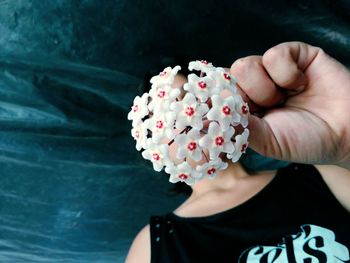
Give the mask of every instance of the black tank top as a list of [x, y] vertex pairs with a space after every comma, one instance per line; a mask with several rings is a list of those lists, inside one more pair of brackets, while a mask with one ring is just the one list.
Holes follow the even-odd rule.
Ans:
[[316, 168], [312, 165], [298, 164], [291, 164], [278, 170], [276, 175], [268, 185], [246, 202], [228, 210], [213, 215], [202, 217], [180, 217], [171, 212], [167, 214], [158, 216], [151, 216], [150, 221], [151, 243], [151, 262], [177, 262], [270, 262], [302, 262], [306, 263], [321, 262], [350, 262], [349, 254], [350, 248], [350, 213], [346, 211], [333, 195]]

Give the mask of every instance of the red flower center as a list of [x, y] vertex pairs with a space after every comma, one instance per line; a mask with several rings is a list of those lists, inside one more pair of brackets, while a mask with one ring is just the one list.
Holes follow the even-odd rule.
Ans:
[[194, 108], [189, 106], [189, 107], [186, 108], [185, 113], [187, 116], [193, 116], [195, 112]]
[[153, 152], [152, 157], [155, 161], [159, 161], [160, 159], [160, 155], [158, 153], [154, 153]]
[[225, 115], [229, 115], [231, 112], [231, 111], [230, 107], [226, 106], [225, 105], [222, 109], [222, 111]]
[[206, 65], [209, 63], [205, 60], [201, 60], [200, 62]]
[[163, 71], [159, 73], [159, 76], [163, 77], [163, 76], [167, 75], [167, 72], [165, 71]]
[[247, 144], [243, 144], [241, 147], [241, 152], [244, 152], [246, 149], [248, 145]]
[[196, 150], [197, 146], [198, 145], [194, 142], [190, 142], [187, 146], [187, 147], [189, 151], [193, 151]]
[[139, 110], [139, 106], [137, 104], [133, 106], [133, 112], [137, 112]]
[[207, 85], [204, 81], [200, 81], [199, 80], [198, 85], [201, 89], [205, 89], [207, 86]]
[[157, 95], [159, 98], [163, 98], [165, 95], [165, 91], [164, 90], [160, 90]]
[[241, 109], [243, 114], [247, 114], [248, 113], [247, 106], [245, 105], [243, 105]]
[[179, 175], [179, 178], [182, 180], [186, 180], [188, 177], [188, 175], [184, 173], [183, 173]]
[[221, 136], [219, 136], [215, 138], [215, 144], [218, 146], [222, 146], [224, 143], [224, 138]]
[[216, 169], [212, 167], [213, 168], [208, 169], [207, 172], [209, 175], [210, 175], [216, 172]]
[[135, 138], [137, 138], [137, 140], [140, 136], [140, 132], [139, 131], [135, 131]]
[[160, 120], [159, 119], [156, 123], [156, 127], [160, 129], [163, 128], [164, 125], [162, 121]]
[[225, 79], [229, 81], [231, 80], [231, 77], [226, 73], [223, 74]]

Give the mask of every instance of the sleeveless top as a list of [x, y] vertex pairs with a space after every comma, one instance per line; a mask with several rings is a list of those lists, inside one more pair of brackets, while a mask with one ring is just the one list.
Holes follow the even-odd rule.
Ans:
[[278, 170], [274, 178], [261, 191], [245, 202], [232, 208], [213, 215], [201, 217], [181, 217], [172, 212], [157, 216], [151, 216], [150, 221], [151, 247], [151, 262], [177, 262], [267, 262], [290, 262], [294, 263], [301, 262], [309, 263], [318, 262], [350, 262], [349, 254], [350, 248], [350, 215], [334, 196], [315, 167], [311, 165], [301, 164], [291, 164]]

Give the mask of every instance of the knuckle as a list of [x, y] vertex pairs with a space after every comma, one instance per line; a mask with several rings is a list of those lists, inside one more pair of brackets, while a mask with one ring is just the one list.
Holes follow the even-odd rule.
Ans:
[[243, 79], [245, 78], [245, 74], [247, 66], [246, 60], [242, 58], [235, 61], [232, 65], [230, 69], [230, 73], [236, 77], [238, 83]]
[[276, 46], [276, 47], [271, 48], [265, 52], [262, 58], [262, 61], [265, 67], [271, 67], [273, 65], [280, 55], [280, 47]]
[[230, 69], [230, 72], [237, 77], [245, 77], [249, 69], [256, 67], [256, 68], [259, 67], [259, 64], [261, 60], [261, 58], [257, 56], [250, 56], [242, 58], [236, 60], [232, 65]]
[[233, 70], [234, 70], [244, 62], [244, 58], [240, 58], [240, 59], [235, 60], [232, 64], [230, 68], [231, 73]]
[[261, 57], [259, 56], [249, 56], [241, 58], [240, 58], [235, 61], [234, 62], [231, 66], [230, 70], [235, 70], [237, 68], [244, 68], [248, 67], [252, 65], [259, 64], [260, 60], [261, 62]]
[[284, 87], [288, 87], [292, 85], [299, 79], [300, 75], [300, 73], [298, 69], [293, 67], [292, 66], [286, 74], [281, 74], [279, 78], [279, 79], [276, 80], [280, 86]]

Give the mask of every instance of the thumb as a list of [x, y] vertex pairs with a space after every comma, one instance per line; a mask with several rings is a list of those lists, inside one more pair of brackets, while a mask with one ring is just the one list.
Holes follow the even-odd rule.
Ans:
[[270, 157], [277, 159], [282, 159], [282, 153], [273, 131], [268, 122], [262, 118], [260, 118], [252, 114], [250, 114], [248, 118], [249, 123], [248, 126], [250, 133], [248, 140], [249, 142], [249, 146], [255, 151], [265, 156]]

